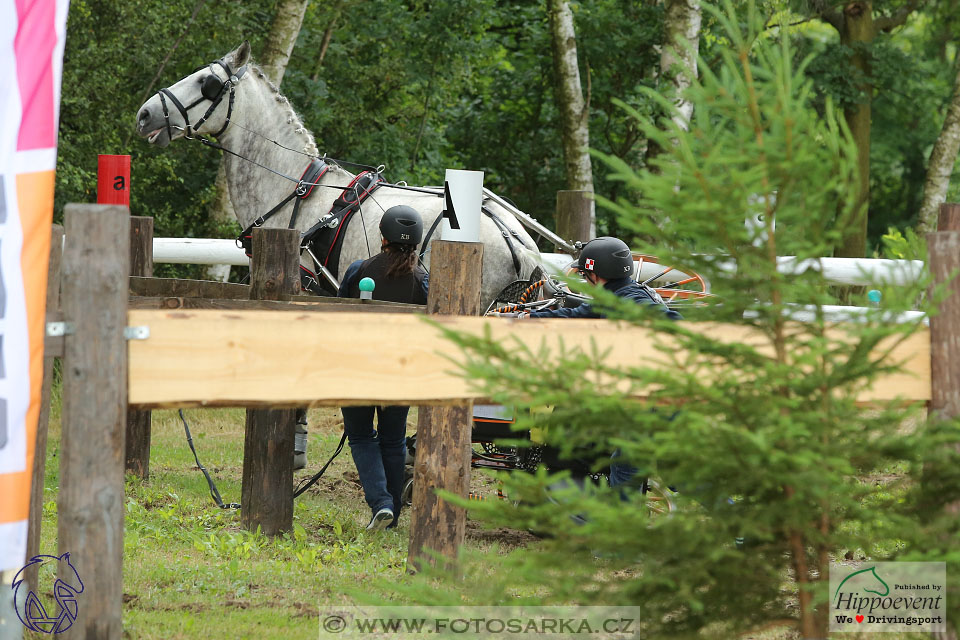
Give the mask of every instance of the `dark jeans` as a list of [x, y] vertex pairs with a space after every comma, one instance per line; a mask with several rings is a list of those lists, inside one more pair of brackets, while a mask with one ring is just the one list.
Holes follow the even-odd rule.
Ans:
[[[367, 503], [374, 513], [385, 507], [393, 509], [395, 517], [399, 517], [404, 476], [406, 451], [405, 444], [406, 421], [409, 406], [362, 406], [362, 407], [341, 407], [345, 430]], [[377, 430], [373, 424], [375, 412], [377, 416]]]

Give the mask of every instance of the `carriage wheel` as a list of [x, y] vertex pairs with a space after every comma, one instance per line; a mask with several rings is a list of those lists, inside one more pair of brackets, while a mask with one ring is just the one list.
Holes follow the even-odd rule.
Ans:
[[694, 272], [678, 267], [660, 265], [656, 257], [643, 254], [633, 254], [637, 264], [636, 273], [640, 274], [644, 264], [656, 264], [664, 267], [652, 277], [642, 281], [654, 283], [665, 275], [672, 272], [682, 273], [686, 276], [675, 281], [659, 286], [651, 286], [663, 299], [667, 303], [684, 301], [695, 302], [705, 302], [714, 297], [709, 291], [709, 285], [702, 276]]
[[648, 478], [646, 482], [646, 505], [651, 519], [663, 517], [670, 517], [676, 509], [675, 492], [668, 487], [663, 486], [660, 482], [652, 478]]

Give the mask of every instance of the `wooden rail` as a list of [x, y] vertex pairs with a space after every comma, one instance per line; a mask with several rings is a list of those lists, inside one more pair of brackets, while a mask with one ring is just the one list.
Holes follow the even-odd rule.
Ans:
[[[480, 336], [487, 329], [493, 338], [506, 344], [514, 340], [535, 350], [543, 343], [554, 351], [544, 362], [545, 366], [556, 361], [561, 344], [569, 351], [610, 350], [605, 363], [615, 367], [654, 365], [672, 366], [656, 348], [665, 337], [634, 326], [603, 320], [545, 320], [444, 316], [431, 318], [435, 325], [414, 314], [323, 313], [297, 314], [269, 311], [227, 312], [208, 310], [177, 312], [130, 310], [128, 323], [150, 327], [150, 339], [129, 344], [130, 372], [129, 402], [138, 407], [217, 406], [279, 406], [365, 404], [451, 404], [482, 397], [481, 391], [454, 371], [465, 358], [455, 345], [443, 337], [438, 326]], [[881, 377], [858, 399], [864, 403], [898, 397], [914, 403], [930, 400], [930, 363], [929, 332], [921, 329], [896, 349], [894, 357], [905, 362], [904, 372]], [[695, 329], [730, 342], [763, 345], [766, 339], [758, 333], [738, 325], [694, 324]], [[842, 341], [844, 332], [837, 328], [835, 338]]]

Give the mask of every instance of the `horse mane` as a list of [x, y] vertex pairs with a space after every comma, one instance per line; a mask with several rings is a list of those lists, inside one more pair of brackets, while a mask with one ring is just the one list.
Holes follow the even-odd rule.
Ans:
[[265, 83], [274, 94], [277, 102], [286, 107], [287, 113], [287, 123], [294, 126], [295, 133], [302, 135], [306, 138], [304, 146], [303, 152], [311, 156], [316, 157], [320, 155], [319, 150], [313, 135], [305, 126], [301, 118], [292, 107], [286, 97], [280, 93], [279, 88], [271, 81], [260, 67], [251, 60], [248, 64], [249, 71]]

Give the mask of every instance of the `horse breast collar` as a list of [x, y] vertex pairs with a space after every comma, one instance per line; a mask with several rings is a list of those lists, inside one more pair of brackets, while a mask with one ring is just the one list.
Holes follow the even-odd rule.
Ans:
[[[227, 75], [227, 80], [221, 80], [213, 71], [203, 79], [201, 86], [201, 96], [185, 108], [175, 95], [167, 88], [161, 89], [158, 93], [163, 111], [168, 137], [172, 141], [172, 132], [166, 100], [168, 98], [178, 110], [185, 122], [187, 137], [192, 137], [213, 113], [223, 100], [225, 93], [229, 92], [228, 112], [223, 126], [211, 137], [219, 137], [226, 129], [229, 124], [234, 104], [235, 94], [234, 86], [246, 72], [247, 66], [243, 65], [234, 74], [223, 59], [211, 63], [211, 68], [215, 63], [221, 66]], [[195, 125], [191, 125], [188, 112], [192, 108], [204, 100], [209, 100], [211, 105]]]
[[242, 247], [248, 257], [252, 257], [252, 229], [261, 226], [278, 212], [292, 199], [296, 198], [288, 228], [295, 228], [301, 202], [311, 194], [321, 179], [329, 169], [329, 165], [321, 158], [313, 158], [301, 177], [292, 193], [265, 214], [259, 217], [243, 230], [236, 240], [238, 246]]
[[[360, 173], [350, 182], [333, 204], [330, 211], [315, 224], [301, 235], [301, 248], [306, 250], [316, 265], [318, 271], [325, 270], [338, 278], [339, 259], [345, 229], [352, 218], [352, 214], [360, 209], [362, 202], [378, 187], [385, 182], [381, 172], [368, 170]], [[314, 273], [301, 266], [301, 281], [304, 288], [322, 296], [325, 284], [321, 284]]]

